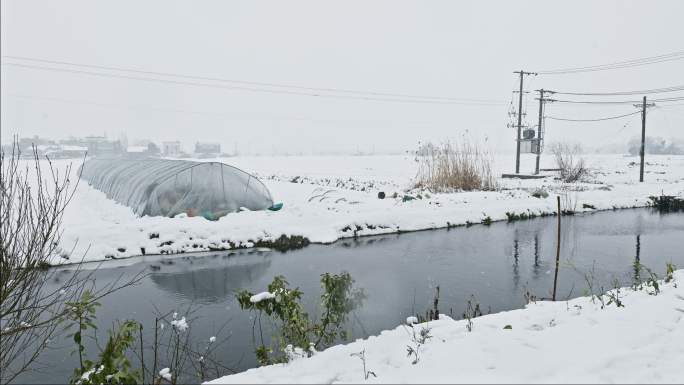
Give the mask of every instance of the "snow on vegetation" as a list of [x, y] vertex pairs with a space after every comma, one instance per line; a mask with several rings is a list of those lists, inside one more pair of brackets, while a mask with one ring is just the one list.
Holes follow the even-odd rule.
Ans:
[[[511, 172], [514, 155], [494, 156], [492, 175], [496, 176], [497, 190], [439, 193], [414, 188], [419, 165], [412, 156], [391, 156], [330, 156], [244, 157], [217, 159], [260, 176], [270, 190], [275, 201], [285, 203], [280, 211], [245, 211], [229, 214], [216, 221], [180, 215], [174, 218], [158, 217], [137, 217], [131, 209], [106, 198], [105, 194], [82, 181], [64, 216], [61, 249], [52, 260], [54, 264], [113, 259], [152, 254], [169, 254], [251, 247], [271, 247], [265, 243], [282, 240], [281, 236], [298, 236], [315, 243], [328, 243], [347, 237], [429, 229], [508, 219], [507, 213], [533, 215], [556, 212], [556, 195], [562, 195], [564, 208], [578, 212], [644, 206], [648, 204], [650, 195], [684, 195], [684, 156], [668, 155], [648, 155], [644, 183], [638, 183], [639, 158], [620, 155], [589, 155], [585, 157], [590, 174], [582, 181], [570, 184], [558, 180], [556, 172], [546, 172], [547, 178], [532, 180], [504, 179], [498, 177], [504, 172]], [[553, 156], [542, 157], [542, 168], [555, 168]], [[532, 170], [534, 166], [523, 162], [521, 170]], [[70, 161], [58, 160], [56, 166], [64, 166]]]
[[159, 371], [159, 376], [167, 381], [172, 381], [172, 374], [169, 368], [163, 368], [163, 369]]
[[[532, 303], [521, 309], [473, 318], [470, 332], [467, 320], [456, 321], [442, 314], [440, 320], [421, 324], [403, 325], [375, 336], [345, 345], [334, 346], [309, 358], [253, 369], [214, 380], [208, 384], [241, 383], [554, 383], [680, 383], [683, 377], [684, 347], [684, 270], [679, 270], [666, 280], [640, 289], [625, 288], [615, 289], [602, 296], [582, 297], [567, 301]], [[418, 350], [407, 358], [407, 347]], [[417, 342], [417, 334], [426, 337]]]
[[181, 319], [174, 320], [170, 322], [171, 325], [179, 331], [182, 332], [187, 330], [189, 326], [186, 320], [187, 319], [184, 315]]
[[250, 297], [250, 302], [253, 303], [258, 303], [264, 300], [268, 299], [272, 299], [276, 297], [277, 296], [273, 293], [265, 292], [261, 292]]

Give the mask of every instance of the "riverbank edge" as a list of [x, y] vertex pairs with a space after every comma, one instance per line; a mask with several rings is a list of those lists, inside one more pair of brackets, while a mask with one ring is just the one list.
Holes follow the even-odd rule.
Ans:
[[[477, 225], [488, 226], [494, 223], [506, 222], [508, 223], [557, 215], [557, 210], [527, 209], [507, 212], [502, 215], [487, 216], [478, 222], [472, 221], [468, 218], [457, 222], [447, 221], [443, 225], [429, 226], [411, 229], [403, 229], [398, 226], [394, 227], [381, 225], [365, 224], [365, 227], [354, 222], [344, 227], [339, 231], [336, 239], [328, 242], [312, 241], [307, 237], [301, 234], [283, 234], [275, 238], [259, 238], [245, 242], [236, 242], [229, 240], [225, 243], [230, 246], [208, 247], [189, 250], [183, 249], [176, 251], [170, 248], [159, 253], [144, 253], [117, 257], [109, 255], [101, 259], [76, 262], [65, 261], [61, 263], [51, 264], [44, 267], [66, 267], [83, 263], [98, 263], [132, 259], [147, 256], [190, 255], [199, 253], [244, 250], [266, 248], [282, 252], [300, 249], [312, 244], [330, 245], [342, 240], [393, 234], [401, 234], [444, 229], [453, 229], [463, 227], [469, 227]], [[631, 205], [615, 205], [608, 207], [584, 207], [568, 212], [562, 212], [562, 216], [573, 216], [620, 210], [648, 208], [654, 208], [653, 204], [643, 198], [634, 198], [636, 202], [640, 199], [644, 202]]]

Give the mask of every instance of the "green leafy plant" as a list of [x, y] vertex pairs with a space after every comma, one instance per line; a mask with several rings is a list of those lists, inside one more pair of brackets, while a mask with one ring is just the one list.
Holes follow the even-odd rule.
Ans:
[[[288, 361], [293, 354], [297, 356], [310, 356], [315, 352], [331, 345], [339, 338], [346, 339], [348, 334], [342, 329], [350, 312], [357, 308], [365, 298], [365, 294], [362, 290], [353, 288], [353, 280], [348, 272], [338, 274], [323, 273], [320, 280], [322, 289], [320, 300], [322, 315], [321, 320], [313, 320], [303, 309], [301, 302], [302, 292], [297, 288], [288, 288], [289, 284], [283, 276], [276, 276], [267, 288], [267, 292], [256, 294], [244, 290], [235, 294], [241, 309], [257, 312], [253, 326], [253, 339], [257, 361], [261, 365]], [[279, 335], [275, 336], [276, 346], [266, 346], [261, 321], [262, 315], [265, 315], [278, 325]], [[259, 343], [255, 342], [258, 325]], [[277, 356], [273, 357], [273, 352], [280, 352]]]
[[665, 284], [670, 282], [674, 279], [673, 276], [675, 269], [676, 271], [676, 267], [673, 263], [670, 262], [666, 263], [666, 272], [664, 280]]
[[78, 301], [71, 302], [67, 302], [66, 306], [69, 311], [66, 314], [66, 318], [74, 322], [66, 326], [70, 329], [73, 325], [77, 326], [78, 330], [67, 336], [72, 338], [77, 347], [77, 351], [79, 358], [79, 368], [75, 370], [74, 376], [79, 376], [86, 371], [84, 359], [85, 346], [83, 343], [83, 333], [89, 329], [95, 330], [98, 328], [94, 324], [96, 309], [100, 304], [92, 299], [92, 295], [89, 290], [85, 290]]
[[76, 345], [79, 358], [79, 367], [75, 369], [70, 384], [136, 384], [140, 382], [141, 375], [139, 370], [132, 370], [126, 352], [135, 344], [135, 335], [140, 325], [135, 321], [127, 320], [120, 324], [118, 328], [110, 331], [107, 343], [95, 362], [86, 358], [85, 346], [83, 342], [84, 333], [88, 330], [97, 330], [94, 322], [96, 318], [96, 308], [100, 306], [99, 302], [94, 301], [89, 291], [84, 291], [79, 301], [66, 303], [70, 310], [69, 317], [78, 330], [71, 334]]
[[118, 328], [111, 331], [106, 345], [104, 349], [100, 354], [98, 360], [94, 362], [87, 360], [84, 361], [84, 373], [77, 370], [72, 379], [72, 383], [85, 384], [101, 384], [105, 383], [114, 384], [135, 384], [140, 383], [141, 377], [141, 373], [138, 369], [132, 370], [131, 364], [126, 356], [126, 352], [133, 347], [136, 338], [134, 338], [139, 326], [137, 322], [131, 320], [127, 320], [120, 324]]
[[[633, 264], [633, 284], [632, 288], [636, 291], [637, 290], [642, 290], [647, 289], [650, 295], [656, 295], [660, 293], [660, 288], [658, 280], [658, 276], [649, 268], [641, 264], [639, 260], [635, 260]], [[646, 271], [646, 278], [644, 282], [642, 279], [641, 272]], [[653, 289], [652, 291], [648, 290], [649, 288]]]

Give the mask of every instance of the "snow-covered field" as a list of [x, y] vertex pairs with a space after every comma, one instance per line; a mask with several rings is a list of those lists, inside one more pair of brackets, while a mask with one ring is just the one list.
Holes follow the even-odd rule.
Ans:
[[[472, 332], [466, 331], [467, 320], [455, 321], [447, 317], [429, 323], [410, 326], [403, 325], [367, 339], [332, 347], [309, 358], [255, 369], [214, 380], [211, 384], [236, 383], [360, 383], [364, 382], [401, 383], [681, 383], [684, 375], [684, 270], [674, 273], [674, 281], [660, 284], [661, 292], [656, 296], [652, 287], [637, 291], [627, 288], [619, 289], [619, 298], [624, 306], [618, 307], [604, 296], [604, 309], [599, 300], [583, 297], [567, 301], [533, 303], [522, 309], [474, 318]], [[430, 337], [418, 350], [418, 363], [412, 364], [413, 357], [407, 357], [407, 346], [414, 346], [413, 329], [418, 335], [422, 328], [430, 328]], [[363, 361], [353, 353], [365, 352], [365, 369], [375, 374], [365, 379]]]
[[[302, 235], [312, 242], [327, 243], [345, 237], [427, 229], [481, 222], [487, 215], [493, 220], [506, 220], [506, 212], [552, 212], [556, 210], [556, 194], [563, 194], [563, 204], [577, 211], [592, 211], [582, 205], [590, 205], [597, 210], [647, 205], [649, 196], [659, 194], [684, 195], [684, 156], [648, 156], [644, 183], [638, 183], [638, 158], [619, 155], [587, 155], [586, 159], [592, 170], [591, 182], [565, 185], [554, 179], [555, 173], [549, 173], [547, 178], [534, 180], [500, 179], [499, 191], [440, 194], [420, 194], [422, 199], [402, 201], [416, 173], [416, 164], [412, 156], [326, 156], [242, 157], [218, 159], [258, 175], [271, 191], [275, 201], [284, 203], [283, 209], [277, 212], [243, 212], [230, 214], [217, 221], [209, 221], [200, 217], [188, 218], [136, 217], [130, 209], [107, 199], [103, 193], [81, 182], [74, 198], [64, 215], [62, 256], [54, 258], [53, 263], [74, 263], [83, 259], [90, 261], [141, 255], [143, 248], [147, 254], [188, 252], [235, 247], [248, 247], [258, 240], [271, 240], [284, 235]], [[514, 156], [495, 156], [496, 175], [511, 171]], [[530, 194], [540, 186], [550, 193], [547, 198], [535, 198]], [[522, 172], [533, 169], [533, 157], [523, 157]], [[542, 168], [553, 168], [551, 156], [542, 157]], [[378, 191], [386, 192], [387, 199], [378, 199]], [[57, 167], [63, 167], [67, 161], [56, 161]], [[418, 197], [414, 190], [410, 195]]]

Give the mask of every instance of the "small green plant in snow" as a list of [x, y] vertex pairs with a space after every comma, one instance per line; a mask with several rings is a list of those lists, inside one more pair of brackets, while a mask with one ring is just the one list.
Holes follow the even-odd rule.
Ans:
[[[344, 272], [338, 275], [326, 273], [321, 275], [321, 286], [323, 291], [320, 298], [322, 313], [320, 320], [313, 320], [303, 309], [301, 302], [302, 292], [297, 288], [288, 288], [289, 284], [283, 276], [276, 276], [267, 288], [267, 292], [256, 295], [246, 290], [239, 291], [236, 296], [241, 309], [253, 311], [256, 315], [253, 331], [257, 361], [261, 365], [288, 361], [292, 354], [280, 354], [273, 357], [275, 351], [285, 353], [285, 349], [298, 355], [310, 356], [316, 351], [332, 345], [338, 338], [347, 339], [347, 332], [342, 329], [349, 313], [358, 307], [365, 298], [363, 290], [354, 288], [350, 273]], [[275, 336], [275, 347], [267, 347], [264, 340], [261, 321], [262, 313], [278, 325], [279, 335]], [[256, 343], [256, 329], [258, 322], [259, 344]]]

